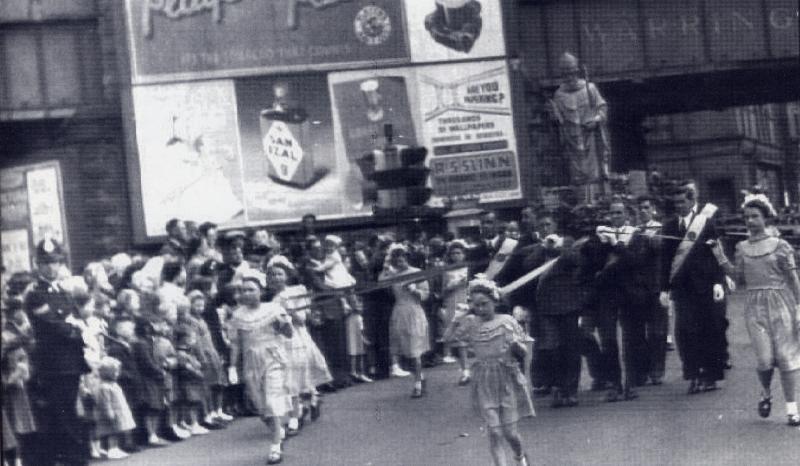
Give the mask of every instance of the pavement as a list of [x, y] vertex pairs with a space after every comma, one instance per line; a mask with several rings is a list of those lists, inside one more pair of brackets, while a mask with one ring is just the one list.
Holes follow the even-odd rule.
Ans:
[[[755, 362], [743, 322], [741, 301], [734, 298], [729, 308], [732, 369], [719, 390], [692, 396], [686, 395], [687, 384], [681, 377], [677, 352], [668, 352], [668, 370], [664, 385], [641, 387], [638, 400], [613, 403], [603, 402], [603, 393], [582, 392], [578, 408], [550, 409], [548, 398], [536, 399], [537, 417], [521, 421], [519, 428], [532, 465], [800, 465], [800, 429], [786, 426], [785, 407], [777, 376], [773, 386], [773, 416], [764, 420], [756, 414], [759, 388], [755, 373]], [[456, 365], [445, 365], [426, 371], [429, 395], [419, 400], [410, 399], [411, 380], [393, 379], [353, 387], [324, 397], [323, 416], [284, 444], [284, 465], [392, 465], [403, 466], [430, 465], [491, 465], [487, 437], [469, 402], [469, 389], [456, 386], [458, 373]], [[158, 449], [149, 449], [113, 463], [120, 465], [264, 465], [267, 451], [266, 429], [256, 417], [237, 420], [226, 429]]]

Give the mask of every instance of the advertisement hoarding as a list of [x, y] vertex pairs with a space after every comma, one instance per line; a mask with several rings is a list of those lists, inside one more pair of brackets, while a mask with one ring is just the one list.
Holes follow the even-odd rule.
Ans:
[[2, 261], [7, 273], [31, 270], [33, 252], [37, 243], [46, 238], [53, 239], [63, 244], [67, 241], [66, 235], [60, 167], [58, 162], [46, 162], [38, 164], [19, 166], [0, 171], [0, 210], [2, 217], [0, 236], [2, 247]]
[[373, 66], [377, 63], [392, 63], [407, 62], [409, 57], [406, 40], [402, 3], [396, 0], [222, 0], [182, 2], [175, 1], [127, 0], [127, 21], [133, 84], [193, 79], [205, 79], [303, 70], [338, 69], [361, 65]]

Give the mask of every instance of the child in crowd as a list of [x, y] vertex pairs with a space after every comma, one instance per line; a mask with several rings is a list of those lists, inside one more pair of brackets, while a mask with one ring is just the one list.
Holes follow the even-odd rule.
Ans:
[[[134, 419], [140, 420], [136, 423], [141, 425], [145, 413], [141, 410], [143, 389], [142, 385], [143, 379], [134, 352], [134, 343], [136, 342], [135, 323], [131, 316], [121, 314], [110, 324], [111, 334], [106, 339], [106, 355], [120, 361], [119, 375], [117, 380], [126, 398], [129, 407], [133, 410]], [[138, 450], [134, 436], [134, 432], [127, 432], [121, 447], [128, 452], [133, 452]]]
[[[15, 333], [4, 328], [2, 334], [2, 358], [0, 362], [0, 372], [2, 376], [2, 385], [3, 401], [2, 405], [3, 427], [3, 457], [7, 459], [10, 466], [14, 466], [18, 460], [24, 465], [35, 464], [35, 449], [34, 442], [36, 434], [36, 425], [28, 396], [26, 386], [30, 377], [30, 366], [24, 339], [16, 337]], [[10, 300], [5, 305], [9, 307], [3, 311], [8, 315], [12, 315], [22, 309], [22, 303], [17, 300]]]
[[[205, 400], [204, 375], [201, 362], [198, 355], [196, 335], [189, 325], [181, 324], [176, 329], [175, 334], [177, 365], [177, 405], [180, 411], [180, 427], [194, 435], [208, 434], [210, 432], [199, 424], [200, 412], [203, 407]], [[189, 310], [179, 309], [179, 316]]]
[[449, 363], [457, 362], [452, 355], [452, 349], [456, 347], [458, 354], [458, 360], [462, 374], [458, 382], [461, 387], [468, 384], [470, 380], [470, 371], [467, 365], [467, 352], [466, 347], [462, 342], [454, 341], [452, 335], [461, 319], [466, 315], [468, 269], [466, 263], [466, 244], [459, 240], [455, 240], [450, 243], [447, 252], [447, 266], [460, 266], [454, 269], [448, 270], [444, 273], [443, 296], [443, 321], [445, 328], [443, 339], [445, 356], [442, 362]]
[[[84, 345], [84, 358], [92, 371], [81, 376], [79, 404], [86, 419], [94, 419], [95, 415], [96, 395], [100, 382], [98, 370], [102, 359], [105, 354], [104, 343], [103, 339], [107, 329], [107, 325], [105, 321], [95, 315], [96, 305], [84, 284], [80, 283], [72, 288], [72, 297], [78, 307], [79, 313], [77, 317], [70, 315], [65, 321], [81, 329]], [[105, 456], [100, 440], [93, 428], [92, 430], [90, 448], [91, 457], [97, 459]]]
[[161, 446], [168, 445], [166, 441], [159, 437], [158, 432], [159, 421], [167, 406], [166, 401], [166, 382], [168, 374], [161, 362], [156, 356], [156, 341], [157, 335], [152, 323], [146, 320], [140, 320], [136, 325], [136, 339], [132, 345], [134, 357], [141, 375], [141, 403], [140, 408], [143, 415], [145, 429], [147, 437], [147, 443], [152, 446]]
[[233, 420], [233, 418], [223, 412], [223, 391], [226, 384], [226, 377], [221, 358], [213, 343], [212, 336], [204, 318], [204, 314], [208, 305], [206, 296], [201, 290], [193, 290], [188, 295], [190, 306], [190, 314], [184, 319], [194, 332], [197, 339], [196, 345], [202, 366], [206, 391], [206, 414], [204, 420], [205, 424], [212, 425]]
[[[191, 437], [191, 433], [178, 425], [179, 419], [180, 403], [178, 399], [177, 387], [178, 371], [178, 359], [173, 341], [173, 328], [167, 321], [162, 319], [154, 323], [156, 334], [154, 341], [155, 345], [155, 356], [161, 366], [166, 373], [165, 382], [165, 398], [167, 406], [166, 417], [167, 435], [175, 440], [183, 440]], [[176, 320], [177, 318], [177, 307], [176, 309]]]
[[[347, 353], [350, 360], [351, 370], [351, 378], [357, 382], [372, 382], [370, 378], [365, 375], [364, 362], [365, 356], [363, 334], [363, 319], [361, 314], [363, 306], [355, 293], [349, 293], [341, 301], [347, 315], [345, 323], [346, 327]], [[315, 264], [314, 271], [325, 273], [325, 285], [337, 289], [352, 287], [356, 285], [356, 280], [350, 273], [340, 252], [342, 245], [342, 239], [335, 235], [328, 235], [324, 238], [323, 245], [325, 258], [323, 262], [311, 261]]]
[[110, 357], [103, 357], [98, 368], [100, 382], [95, 395], [96, 400], [95, 415], [97, 437], [107, 439], [108, 448], [105, 456], [109, 459], [120, 459], [130, 456], [119, 447], [120, 440], [126, 433], [133, 430], [136, 426], [132, 413], [122, 389], [117, 381], [120, 374], [121, 366], [119, 361]]

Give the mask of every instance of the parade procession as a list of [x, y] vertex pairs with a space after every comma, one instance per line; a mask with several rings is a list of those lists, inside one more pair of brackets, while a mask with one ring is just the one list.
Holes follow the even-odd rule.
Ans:
[[0, 0], [0, 243], [2, 247], [2, 466], [145, 465], [641, 465], [796, 465], [800, 463], [800, 29], [797, 0]]

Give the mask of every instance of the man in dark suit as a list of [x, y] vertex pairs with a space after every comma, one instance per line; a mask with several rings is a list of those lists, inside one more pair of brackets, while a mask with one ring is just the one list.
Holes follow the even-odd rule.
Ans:
[[719, 237], [713, 223], [713, 216], [706, 215], [698, 207], [696, 201], [696, 191], [685, 186], [675, 189], [672, 199], [677, 216], [664, 223], [662, 231], [663, 237], [661, 255], [661, 300], [664, 304], [670, 299], [675, 302], [676, 317], [675, 330], [678, 349], [683, 365], [683, 377], [690, 381], [689, 394], [717, 389], [716, 382], [723, 379], [727, 350], [724, 287], [724, 274], [706, 241]]
[[77, 316], [78, 309], [70, 294], [58, 285], [59, 272], [65, 261], [65, 254], [60, 244], [53, 240], [45, 239], [36, 247], [37, 277], [26, 296], [24, 306], [31, 320], [36, 342], [36, 346], [32, 354], [33, 375], [31, 381], [31, 397], [38, 427], [37, 465], [51, 466], [58, 462], [65, 465], [86, 465], [89, 459], [89, 442], [88, 429], [78, 413], [77, 404], [80, 376], [90, 371], [83, 354], [84, 345], [81, 330], [70, 322]]

